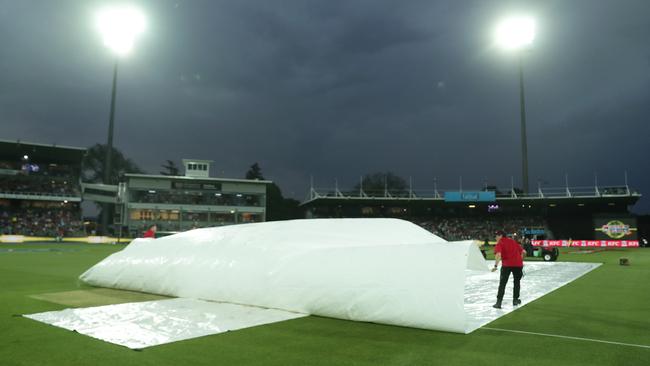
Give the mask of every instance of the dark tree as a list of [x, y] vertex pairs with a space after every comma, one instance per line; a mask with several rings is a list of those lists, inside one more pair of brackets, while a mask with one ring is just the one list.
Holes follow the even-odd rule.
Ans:
[[[106, 145], [102, 144], [96, 144], [88, 149], [82, 161], [82, 181], [92, 183], [103, 183], [104, 169], [104, 162], [106, 154]], [[143, 173], [136, 163], [126, 157], [117, 149], [113, 147], [112, 165], [110, 175], [111, 179], [109, 184], [116, 184], [125, 173]]]
[[178, 176], [179, 174], [179, 169], [176, 165], [174, 161], [170, 160], [166, 160], [166, 163], [162, 164], [161, 166], [163, 169], [163, 171], [159, 171], [161, 175], [170, 176]]
[[245, 178], [245, 179], [258, 180], [264, 180], [259, 163], [255, 162], [246, 173]]
[[300, 202], [294, 199], [288, 198], [284, 198], [280, 188], [274, 183], [267, 185], [267, 220], [272, 221], [285, 220], [303, 218], [303, 214], [299, 206]]
[[[104, 171], [104, 162], [106, 154], [107, 145], [97, 144], [88, 149], [82, 161], [82, 168], [81, 175], [82, 181], [89, 183], [103, 183]], [[127, 173], [144, 173], [132, 160], [127, 158], [118, 150], [113, 147], [112, 154], [112, 165], [110, 175], [110, 182], [107, 184], [115, 184]], [[97, 206], [101, 207], [101, 211], [98, 218], [98, 222], [106, 223], [113, 222], [114, 204], [105, 203]], [[107, 234], [107, 228], [101, 227], [101, 233]]]
[[[274, 221], [303, 218], [301, 209], [299, 207], [300, 202], [294, 199], [288, 198], [284, 198], [280, 188], [274, 183], [267, 184], [267, 221]], [[246, 179], [253, 179], [264, 180], [261, 169], [261, 168], [257, 162], [250, 167], [245, 176]]]
[[[390, 172], [383, 173], [379, 172], [376, 173], [368, 174], [363, 177], [362, 184], [363, 191], [369, 196], [380, 197], [384, 196], [385, 190], [387, 189], [389, 194], [393, 196], [403, 196], [407, 194], [407, 184], [404, 179]], [[362, 187], [358, 184], [353, 189], [356, 193]]]

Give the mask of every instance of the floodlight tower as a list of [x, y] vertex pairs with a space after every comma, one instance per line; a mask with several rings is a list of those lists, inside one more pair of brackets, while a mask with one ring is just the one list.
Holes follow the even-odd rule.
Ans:
[[[112, 154], [113, 156], [113, 137], [117, 79], [119, 59], [126, 56], [132, 51], [137, 37], [144, 32], [146, 25], [145, 17], [142, 11], [134, 6], [123, 4], [104, 8], [97, 12], [95, 20], [97, 28], [101, 34], [105, 46], [109, 48], [115, 55], [113, 74], [109, 121], [108, 136], [104, 169], [103, 184], [111, 184]], [[105, 210], [102, 219], [102, 226], [104, 231], [107, 232], [108, 222], [108, 204], [104, 205]]]
[[516, 52], [518, 57], [519, 84], [520, 96], [521, 143], [522, 155], [522, 181], [524, 193], [528, 193], [529, 186], [528, 179], [528, 160], [527, 145], [526, 122], [523, 69], [522, 51], [528, 49], [531, 45], [535, 37], [535, 22], [533, 18], [522, 16], [505, 18], [497, 25], [495, 37], [497, 44], [504, 49]]

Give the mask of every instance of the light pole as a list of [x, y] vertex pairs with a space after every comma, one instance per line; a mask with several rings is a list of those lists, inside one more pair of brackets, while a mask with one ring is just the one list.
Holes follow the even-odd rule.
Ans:
[[532, 43], [535, 37], [535, 22], [532, 18], [526, 17], [511, 17], [500, 22], [496, 30], [496, 40], [498, 45], [507, 50], [516, 51], [518, 59], [519, 86], [520, 98], [521, 145], [522, 153], [522, 188], [524, 193], [528, 193], [529, 189], [528, 168], [527, 136], [526, 129], [526, 120], [523, 71], [523, 60], [522, 51], [528, 48]]
[[[104, 165], [104, 169], [103, 184], [112, 184], [111, 177], [113, 150], [113, 138], [116, 96], [116, 92], [119, 58], [128, 55], [133, 48], [136, 38], [144, 31], [146, 23], [144, 15], [138, 8], [128, 5], [123, 5], [104, 8], [96, 14], [96, 24], [98, 29], [102, 36], [105, 46], [112, 50], [115, 56], [113, 71], [112, 87], [109, 120], [108, 135]], [[110, 203], [104, 203], [102, 219], [102, 228], [105, 234], [107, 234], [108, 222]]]

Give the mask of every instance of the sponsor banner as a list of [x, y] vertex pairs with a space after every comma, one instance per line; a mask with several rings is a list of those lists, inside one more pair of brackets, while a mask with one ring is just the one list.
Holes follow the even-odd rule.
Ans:
[[546, 233], [545, 229], [541, 228], [527, 228], [523, 229], [523, 234], [526, 235], [545, 235]]
[[93, 236], [88, 237], [75, 237], [63, 238], [62, 241], [65, 242], [89, 243], [94, 244], [111, 244], [119, 242], [120, 243], [129, 243], [134, 239], [126, 237], [118, 238], [111, 237]]
[[531, 242], [533, 246], [550, 247], [639, 247], [639, 243], [638, 240], [532, 240]]
[[444, 192], [444, 201], [447, 202], [495, 202], [496, 200], [495, 191], [462, 191], [464, 192], [457, 191], [453, 192]]
[[25, 241], [25, 237], [22, 235], [0, 235], [0, 242], [5, 243], [22, 243]]
[[131, 242], [133, 238], [119, 238], [99, 236], [79, 237], [58, 238], [52, 237], [33, 237], [21, 235], [0, 235], [0, 243], [5, 243], [12, 244], [34, 242], [70, 242], [85, 243], [100, 244], [127, 243]]
[[607, 219], [598, 218], [594, 220], [595, 229], [596, 234], [594, 238], [604, 240], [624, 240], [622, 239], [633, 240], [637, 239], [637, 224], [635, 218], [629, 218]]
[[86, 242], [93, 244], [104, 244], [113, 243], [117, 241], [117, 240], [118, 239], [109, 237], [103, 236], [90, 236], [86, 238]]

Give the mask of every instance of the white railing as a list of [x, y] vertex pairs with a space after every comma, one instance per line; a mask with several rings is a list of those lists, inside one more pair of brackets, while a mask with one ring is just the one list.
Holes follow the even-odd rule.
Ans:
[[[537, 191], [528, 193], [518, 192], [514, 190], [504, 191], [496, 191], [495, 195], [497, 199], [542, 199], [565, 198], [588, 198], [611, 197], [639, 197], [642, 195], [626, 186], [611, 186], [605, 187], [593, 186], [591, 187], [573, 187], [539, 188]], [[395, 200], [444, 200], [444, 192], [458, 192], [458, 189], [414, 190], [404, 190], [397, 193], [384, 190], [341, 191], [337, 188], [311, 188], [308, 200], [341, 198], [348, 199], [363, 199], [367, 200], [372, 199]], [[462, 190], [468, 192], [473, 190]]]

